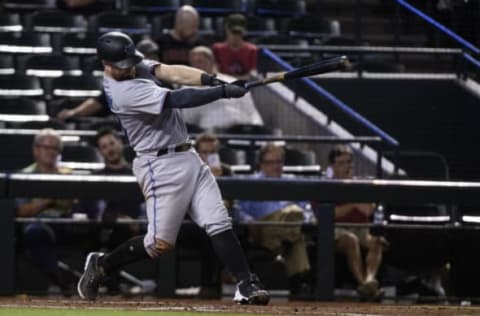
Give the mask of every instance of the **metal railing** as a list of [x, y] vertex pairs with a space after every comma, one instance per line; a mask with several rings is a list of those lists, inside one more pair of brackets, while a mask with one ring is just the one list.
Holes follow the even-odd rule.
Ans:
[[[344, 113], [350, 118], [356, 122], [363, 126], [370, 131], [376, 136], [380, 137], [384, 142], [390, 146], [397, 147], [399, 144], [397, 140], [396, 140], [360, 114], [352, 109], [352, 108], [312, 80], [308, 78], [302, 78], [301, 80], [310, 88], [330, 101], [335, 107], [339, 109]], [[264, 55], [287, 71], [295, 69], [289, 64], [267, 48], [263, 48], [262, 53]]]
[[407, 10], [413, 14], [417, 16], [427, 23], [433, 26], [434, 28], [443, 33], [462, 47], [463, 49], [469, 52], [462, 52], [462, 57], [470, 63], [474, 65], [478, 69], [480, 69], [480, 62], [469, 53], [472, 53], [476, 55], [480, 55], [480, 48], [479, 48], [459, 35], [449, 28], [444, 25], [440, 23], [417, 8], [404, 0], [396, 0], [397, 4], [403, 7]]
[[[480, 190], [480, 183], [468, 182], [453, 182], [390, 180], [311, 180], [301, 179], [291, 180], [281, 179], [275, 180], [267, 179], [217, 178], [223, 196], [227, 198], [257, 200], [311, 200], [327, 204], [317, 214], [317, 223], [314, 228], [317, 235], [317, 263], [315, 267], [317, 276], [317, 285], [316, 298], [320, 300], [329, 300], [333, 299], [334, 275], [334, 212], [333, 203], [354, 201], [363, 202], [374, 202], [380, 199], [385, 202], [400, 203], [407, 201], [414, 203], [455, 203], [477, 201]], [[0, 263], [0, 267], [4, 273], [0, 276], [0, 295], [12, 295], [15, 289], [14, 256], [14, 235], [15, 211], [12, 199], [19, 197], [69, 198], [94, 199], [113, 199], [119, 196], [128, 196], [134, 198], [141, 195], [140, 189], [133, 176], [97, 176], [18, 174], [0, 174], [0, 232], [4, 247], [4, 256]], [[166, 292], [174, 290], [175, 283], [171, 284], [163, 276], [162, 283]], [[175, 260], [167, 263], [174, 266], [165, 267], [160, 271], [174, 271]]]

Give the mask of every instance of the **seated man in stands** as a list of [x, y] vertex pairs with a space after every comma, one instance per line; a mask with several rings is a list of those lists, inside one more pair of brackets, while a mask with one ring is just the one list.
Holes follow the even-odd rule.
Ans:
[[[257, 229], [252, 231], [250, 236], [253, 242], [283, 257], [290, 283], [291, 299], [306, 299], [310, 298], [312, 285], [308, 283], [311, 281], [310, 273], [311, 269], [307, 252], [305, 238], [300, 226], [289, 227], [269, 226], [262, 226]], [[310, 204], [306, 202], [280, 201], [239, 201], [239, 217], [245, 221], [252, 220], [260, 221], [287, 222], [303, 222], [310, 217], [311, 209]], [[284, 152], [283, 148], [272, 144], [268, 144], [260, 149], [258, 160], [260, 171], [253, 176], [256, 178], [285, 178], [286, 176], [282, 174], [284, 159]]]
[[203, 133], [196, 138], [195, 143], [195, 147], [201, 159], [208, 165], [212, 172], [214, 176], [232, 176], [233, 172], [229, 165], [225, 164], [220, 161], [219, 150], [219, 146], [220, 146], [218, 138], [214, 134], [208, 133]]
[[[140, 195], [137, 199], [130, 197], [119, 196], [116, 200], [101, 200], [96, 202], [93, 210], [89, 210], [90, 213], [94, 213], [96, 217], [101, 219], [103, 224], [99, 232], [100, 247], [97, 242], [94, 246], [97, 250], [100, 248], [105, 251], [110, 251], [126, 240], [141, 233], [142, 226], [138, 224], [117, 224], [117, 220], [138, 219], [143, 213], [143, 200]], [[131, 167], [124, 157], [124, 146], [122, 140], [115, 130], [106, 127], [99, 130], [95, 138], [95, 144], [104, 161], [105, 165], [104, 169], [98, 171], [96, 174], [107, 175], [133, 175]], [[120, 290], [119, 283], [119, 275], [113, 275], [106, 284], [110, 294], [116, 293]]]
[[[59, 286], [65, 296], [72, 296], [74, 289], [73, 279], [64, 274], [59, 270], [57, 248], [58, 242], [68, 240], [71, 236], [69, 228], [71, 226], [61, 224], [53, 225], [39, 221], [26, 225], [23, 231], [23, 239], [28, 254], [35, 265], [45, 272], [53, 283]], [[33, 148], [34, 163], [23, 169], [22, 172], [27, 173], [55, 174], [64, 173], [70, 173], [70, 170], [58, 166], [63, 145], [59, 134], [51, 129], [43, 129], [38, 132], [34, 139]], [[73, 202], [68, 200], [45, 198], [39, 198], [27, 199], [21, 198], [16, 201], [18, 217], [32, 217], [55, 218], [70, 216]]]
[[[200, 251], [201, 267], [201, 286], [199, 294], [199, 298], [210, 299], [219, 299], [221, 296], [221, 277], [222, 266], [220, 262], [214, 254], [214, 250], [208, 239], [196, 225], [190, 231], [182, 230], [178, 238], [197, 248], [202, 250]], [[195, 140], [195, 147], [201, 159], [208, 165], [214, 176], [233, 176], [233, 172], [229, 165], [220, 161], [219, 150], [220, 144], [218, 139], [214, 134], [208, 133], [204, 133], [197, 136]], [[226, 207], [229, 212], [233, 203], [229, 200], [223, 200]]]
[[[128, 239], [138, 234], [140, 229], [139, 225], [113, 225], [119, 219], [134, 219], [139, 218], [142, 214], [142, 209], [143, 199], [139, 195], [139, 199], [135, 200], [130, 197], [120, 197], [116, 200], [101, 201], [99, 213], [106, 227], [110, 230], [109, 234], [109, 238], [105, 240], [107, 249], [112, 249]], [[124, 157], [124, 147], [121, 137], [112, 129], [107, 127], [99, 130], [96, 135], [95, 142], [98, 150], [104, 160], [105, 165], [104, 169], [100, 170], [97, 174], [108, 175], [133, 175], [131, 167]]]
[[[238, 124], [244, 124], [263, 125], [263, 121], [255, 105], [251, 94], [247, 93], [244, 97], [233, 100], [223, 99], [215, 101], [200, 108], [191, 108], [183, 109], [182, 112], [187, 123], [193, 124], [197, 125], [206, 130], [212, 130], [220, 128], [226, 128]], [[219, 79], [226, 82], [232, 82], [236, 80], [234, 77], [218, 72], [213, 53], [211, 49], [205, 46], [197, 46], [190, 51], [189, 57], [190, 65], [215, 76]]]
[[246, 34], [247, 21], [245, 16], [241, 14], [233, 14], [228, 16], [225, 23], [225, 30], [226, 36], [224, 42], [218, 42], [213, 44], [213, 51], [221, 72], [231, 75], [239, 79], [247, 79], [256, 74], [257, 66], [257, 57], [258, 49], [255, 44], [247, 41], [244, 38]]
[[154, 38], [161, 50], [160, 61], [167, 64], [181, 64], [188, 65], [189, 59], [188, 57], [190, 49], [199, 45], [206, 45], [206, 42], [199, 33], [199, 29], [200, 17], [198, 11], [190, 5], [184, 5], [177, 9], [173, 28], [162, 34], [158, 37]]
[[[337, 251], [344, 253], [346, 255], [349, 267], [358, 285], [357, 291], [362, 298], [372, 300], [379, 298], [382, 295], [376, 275], [382, 260], [382, 253], [387, 243], [383, 237], [373, 236], [370, 234], [368, 228], [335, 228], [335, 240]], [[335, 219], [337, 223], [370, 223], [376, 205], [372, 203], [342, 203], [335, 206]], [[333, 179], [353, 179], [353, 155], [352, 151], [348, 146], [342, 145], [337, 145], [330, 152], [328, 157]], [[366, 258], [364, 263], [362, 258], [361, 249], [367, 250]]]

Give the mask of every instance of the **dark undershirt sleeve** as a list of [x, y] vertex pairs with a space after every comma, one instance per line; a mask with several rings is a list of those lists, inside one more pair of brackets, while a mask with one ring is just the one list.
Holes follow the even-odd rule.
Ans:
[[218, 87], [204, 88], [185, 88], [177, 90], [171, 91], [166, 96], [164, 103], [164, 108], [184, 108], [197, 107], [202, 105], [207, 104], [224, 97], [224, 86], [216, 86]]

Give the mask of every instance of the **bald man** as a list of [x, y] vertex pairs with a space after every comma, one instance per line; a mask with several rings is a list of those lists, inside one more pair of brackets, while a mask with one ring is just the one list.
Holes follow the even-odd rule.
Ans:
[[155, 39], [160, 48], [161, 53], [160, 60], [161, 62], [171, 64], [178, 64], [189, 65], [189, 51], [194, 47], [200, 45], [205, 45], [206, 41], [199, 36], [199, 25], [200, 17], [196, 9], [189, 5], [183, 5], [176, 12], [174, 25], [173, 29], [171, 29], [166, 33]]

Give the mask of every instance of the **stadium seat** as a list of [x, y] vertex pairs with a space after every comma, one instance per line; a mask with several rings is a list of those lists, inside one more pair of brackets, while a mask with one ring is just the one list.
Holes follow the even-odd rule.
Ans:
[[12, 99], [0, 99], [0, 114], [8, 114], [31, 115], [41, 115], [47, 113], [46, 109], [46, 105], [44, 101], [28, 99], [29, 98], [16, 98]]
[[278, 31], [276, 27], [276, 23], [273, 18], [261, 17], [249, 17], [247, 21], [247, 37], [255, 37], [262, 36], [266, 37], [278, 35]]
[[56, 0], [4, 0], [3, 5], [4, 9], [9, 10], [14, 10], [31, 11], [51, 9], [56, 9]]
[[[259, 37], [252, 39], [252, 43], [253, 42], [260, 45], [279, 45], [294, 46], [300, 48], [305, 48], [305, 51], [292, 51], [287, 49], [283, 51], [280, 47], [275, 49], [275, 54], [289, 62], [293, 65], [304, 63], [312, 62], [314, 58], [312, 53], [308, 51], [309, 42], [305, 39], [297, 38], [289, 36], [285, 34], [281, 34], [274, 36], [265, 36]], [[272, 72], [274, 70], [270, 67], [275, 67], [275, 65], [268, 65], [268, 61], [264, 63], [260, 63], [259, 68], [259, 72], [263, 72], [262, 66], [268, 66]]]
[[0, 75], [11, 75], [16, 73], [16, 72], [13, 55], [1, 55], [0, 58]]
[[48, 10], [46, 11], [39, 11], [26, 16], [25, 20], [28, 29], [35, 32], [56, 33], [72, 33], [85, 32], [87, 29], [87, 22], [83, 16], [71, 14], [67, 12], [58, 10]]
[[96, 44], [98, 36], [92, 33], [70, 33], [62, 36], [60, 40], [60, 50], [62, 54], [75, 55], [96, 55]]
[[154, 13], [155, 14], [171, 12], [175, 12], [181, 4], [181, 0], [127, 0], [126, 3], [128, 12]]
[[20, 32], [24, 30], [23, 26], [21, 22], [20, 15], [17, 13], [1, 13], [0, 16], [0, 32]]
[[388, 211], [388, 219], [387, 217], [389, 223], [406, 224], [419, 224], [426, 225], [433, 224], [431, 225], [447, 224], [451, 222], [451, 216], [447, 212], [444, 206], [438, 205], [424, 204], [426, 205], [391, 205], [387, 207]]
[[84, 58], [80, 61], [82, 70], [84, 74], [89, 75], [96, 76], [94, 77], [99, 77], [103, 76], [103, 66], [99, 59], [98, 59], [96, 55], [92, 56], [89, 56]]
[[302, 150], [294, 148], [285, 148], [285, 165], [312, 165], [316, 164], [316, 157], [314, 152], [309, 150]]
[[202, 36], [216, 36], [218, 35], [216, 29], [215, 20], [211, 17], [202, 17], [200, 18], [199, 27], [199, 34]]
[[287, 173], [292, 173], [306, 175], [314, 175], [318, 176], [321, 171], [321, 167], [316, 161], [316, 156], [314, 151], [309, 150], [305, 150], [287, 147], [285, 150], [285, 161], [283, 170]]
[[71, 109], [79, 105], [82, 101], [86, 99], [87, 98], [73, 98], [65, 97], [63, 98], [57, 98], [50, 101], [47, 105], [47, 113], [52, 117], [56, 117], [57, 113], [64, 109]]
[[221, 147], [219, 150], [220, 161], [227, 164], [232, 165], [245, 165], [246, 163], [246, 152], [242, 150], [237, 149], [233, 149], [229, 147]]
[[258, 15], [273, 16], [296, 16], [305, 14], [305, 1], [299, 0], [256, 0], [253, 7], [254, 12]]
[[80, 70], [78, 58], [74, 56], [52, 55], [28, 55], [26, 56], [20, 56], [17, 58], [18, 62], [19, 71], [27, 75], [49, 78], [54, 77], [58, 77], [66, 75], [75, 76], [81, 75], [82, 71]]
[[195, 124], [190, 123], [186, 123], [186, 125], [188, 133], [194, 133], [192, 134], [201, 133], [205, 132], [205, 129]]
[[225, 130], [225, 133], [230, 134], [257, 134], [264, 135], [273, 134], [274, 130], [268, 127], [262, 125], [246, 124], [237, 124], [230, 127]]
[[15, 123], [11, 123], [10, 122], [9, 127], [13, 129], [35, 129], [39, 130], [40, 129], [49, 128], [57, 130], [66, 130], [67, 128], [66, 124], [60, 122], [56, 120], [50, 120], [52, 119], [48, 120], [30, 120], [22, 122]]
[[100, 95], [102, 88], [101, 81], [99, 78], [87, 75], [82, 76], [64, 76], [52, 79], [51, 91], [48, 92], [53, 98], [66, 97], [76, 98], [95, 97]]
[[233, 0], [229, 1], [219, 0], [189, 0], [184, 3], [189, 4], [196, 8], [202, 16], [215, 15], [215, 14], [222, 15], [227, 15], [233, 13], [246, 12], [246, 1], [242, 0]]
[[0, 146], [2, 149], [2, 155], [0, 155], [0, 170], [5, 171], [14, 171], [19, 170], [27, 166], [33, 162], [32, 146], [33, 142], [33, 135], [21, 134], [12, 134], [2, 133], [0, 136]]
[[0, 77], [0, 96], [7, 97], [19, 97], [23, 96], [28, 97], [40, 97], [44, 95], [44, 90], [41, 85], [39, 78], [33, 76], [17, 75], [5, 75]]
[[118, 31], [133, 35], [151, 35], [151, 25], [148, 20], [147, 17], [142, 15], [124, 14], [116, 12], [105, 12], [97, 15], [93, 15], [89, 17], [89, 31], [93, 32], [102, 33], [113, 31]]
[[84, 144], [66, 144], [63, 149], [62, 154], [62, 161], [75, 162], [101, 162], [103, 161], [96, 149], [94, 147]]
[[49, 34], [39, 33], [15, 33], [11, 32], [7, 33], [3, 32], [5, 33], [0, 33], [0, 53], [33, 54], [48, 54], [53, 52], [53, 48], [51, 42]]
[[290, 36], [308, 39], [311, 41], [315, 40], [319, 41], [323, 41], [324, 39], [329, 37], [332, 33], [330, 21], [317, 17], [319, 16], [305, 15], [307, 16], [297, 17], [293, 18], [289, 21], [287, 30]]

